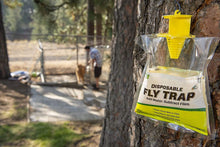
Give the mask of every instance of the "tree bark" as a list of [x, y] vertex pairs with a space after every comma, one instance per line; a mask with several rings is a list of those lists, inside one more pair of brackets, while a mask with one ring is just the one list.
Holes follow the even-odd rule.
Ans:
[[106, 111], [106, 116], [104, 120], [104, 124], [100, 143], [100, 147], [113, 146], [111, 147], [123, 146], [128, 147], [130, 144], [130, 137], [128, 132], [130, 127], [131, 119], [131, 110], [133, 99], [132, 100], [133, 94], [133, 51], [135, 43], [134, 41], [136, 32], [136, 14], [137, 0], [115, 0], [114, 19], [114, 25], [113, 44], [111, 64], [111, 70], [109, 83], [109, 87], [107, 96]]
[[8, 56], [7, 49], [6, 40], [4, 26], [3, 22], [2, 9], [2, 1], [0, 1], [0, 78], [5, 79], [9, 77], [10, 77], [10, 71], [8, 61]]
[[109, 10], [107, 10], [107, 19], [105, 21], [104, 38], [104, 42], [106, 43], [109, 38], [112, 38], [112, 30], [113, 20], [112, 22], [113, 18], [113, 17], [111, 13], [113, 12]]
[[97, 11], [96, 18], [96, 45], [101, 45], [102, 43], [102, 14], [101, 13]]
[[[146, 55], [143, 50], [135, 45], [134, 39], [135, 29], [137, 35], [163, 33], [168, 31], [168, 25], [167, 21], [162, 20], [162, 15], [168, 15], [173, 14], [177, 5], [174, 0], [139, 0], [138, 2], [130, 0], [115, 0], [114, 31], [111, 68], [106, 108], [106, 115], [103, 128], [100, 145], [101, 147], [110, 146], [117, 146], [158, 147], [167, 146], [176, 147], [191, 146], [195, 147], [210, 146], [220, 146], [219, 140], [220, 134], [219, 126], [220, 124], [220, 91], [219, 87], [220, 83], [220, 76], [219, 72], [220, 66], [220, 48], [218, 47], [213, 59], [208, 68], [209, 78], [212, 94], [213, 110], [214, 110], [216, 126], [216, 139], [211, 140], [200, 134], [196, 133], [190, 134], [172, 130], [158, 124], [149, 120], [145, 120], [138, 118], [132, 117], [131, 112], [131, 107], [134, 93], [131, 91], [136, 91], [136, 87], [138, 83], [146, 61]], [[192, 20], [191, 34], [198, 36], [220, 36], [220, 2], [217, 0], [179, 0], [182, 10], [182, 14], [186, 14], [193, 15]], [[138, 16], [138, 24], [136, 28], [135, 17]], [[136, 14], [136, 6], [138, 6], [138, 14]]]
[[[183, 146], [191, 146], [195, 147], [210, 146], [216, 146], [218, 143], [217, 137], [215, 140], [211, 140], [206, 137], [201, 135], [197, 133], [192, 134], [175, 131], [159, 125], [155, 123], [150, 120], [143, 120], [136, 117], [133, 123], [133, 130], [135, 130], [135, 136], [132, 142], [132, 146], [145, 146], [150, 147], [159, 146], [170, 146], [174, 147]], [[192, 18], [191, 34], [198, 36], [219, 36], [220, 16], [220, 3], [216, 1], [210, 0], [195, 0], [197, 1], [187, 0], [188, 1], [179, 0], [180, 4], [182, 8], [182, 14], [188, 14], [193, 15]], [[166, 27], [168, 26], [166, 21], [162, 21], [162, 15], [169, 15], [174, 13], [175, 9], [175, 1], [168, 0], [155, 0], [157, 1], [149, 0], [144, 0], [146, 1], [139, 0], [139, 5], [140, 11], [138, 24], [139, 24], [137, 35], [162, 33], [167, 32], [168, 28]], [[143, 70], [144, 65], [146, 62], [146, 56], [142, 49], [136, 47], [135, 54], [135, 75], [134, 79], [138, 81], [140, 78], [140, 74]], [[216, 99], [219, 99], [220, 95], [219, 85], [216, 91], [212, 85], [211, 89], [214, 90], [213, 95], [215, 95], [213, 101], [213, 107], [215, 113], [216, 111], [216, 103], [218, 103]], [[215, 62], [218, 62], [218, 66], [213, 64], [214, 67], [208, 67], [212, 70], [209, 70], [209, 75], [215, 71], [214, 75], [217, 75], [219, 80], [219, 76], [215, 69], [219, 69], [220, 65], [219, 60], [218, 61], [214, 58]], [[218, 138], [220, 134], [218, 127], [219, 121], [216, 116], [217, 136]], [[219, 52], [219, 47], [216, 51]], [[219, 84], [219, 82], [215, 81]]]
[[93, 46], [94, 44], [94, 0], [87, 0], [88, 5], [87, 12], [87, 37], [88, 35], [87, 40], [87, 45]]

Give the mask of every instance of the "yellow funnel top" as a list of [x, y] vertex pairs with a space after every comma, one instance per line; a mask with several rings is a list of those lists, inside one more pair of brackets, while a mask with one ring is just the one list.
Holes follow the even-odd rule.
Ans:
[[192, 15], [180, 15], [182, 14], [178, 11], [180, 10], [176, 10], [174, 14], [175, 15], [168, 15], [162, 16], [166, 19], [169, 19], [169, 32], [165, 34], [158, 34], [159, 37], [166, 37], [167, 40], [170, 57], [172, 59], [178, 59], [180, 54], [186, 38], [191, 38], [195, 36], [190, 35], [191, 16]]

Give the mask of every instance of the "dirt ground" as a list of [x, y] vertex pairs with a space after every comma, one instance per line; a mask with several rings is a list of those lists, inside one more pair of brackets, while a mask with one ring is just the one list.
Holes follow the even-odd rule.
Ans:
[[1, 80], [0, 81], [0, 124], [8, 124], [22, 122], [26, 122], [27, 120], [27, 109], [28, 97], [30, 89], [30, 88], [28, 85], [20, 83], [19, 81]]
[[[2, 80], [0, 80], [0, 125], [10, 124], [27, 123], [28, 111], [28, 102], [30, 91], [30, 86], [26, 84], [23, 84], [18, 81]], [[84, 138], [76, 143], [76, 144], [72, 146], [78, 146], [82, 147], [83, 146], [90, 147], [94, 147], [98, 146], [102, 127], [102, 122], [95, 122], [91, 123], [87, 122], [72, 122], [68, 123], [70, 124], [69, 128], [74, 130], [76, 132], [82, 133], [89, 134], [88, 137]]]

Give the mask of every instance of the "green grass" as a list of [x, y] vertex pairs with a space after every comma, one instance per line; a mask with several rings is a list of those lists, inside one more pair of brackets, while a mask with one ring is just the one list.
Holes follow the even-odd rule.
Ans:
[[82, 138], [86, 136], [82, 134], [76, 134], [72, 129], [68, 128], [68, 124], [58, 124], [60, 125], [49, 123], [31, 123], [27, 124], [8, 125], [4, 125], [0, 126], [0, 145], [7, 146], [27, 146], [48, 147], [64, 147], [72, 145], [76, 142], [82, 139]]

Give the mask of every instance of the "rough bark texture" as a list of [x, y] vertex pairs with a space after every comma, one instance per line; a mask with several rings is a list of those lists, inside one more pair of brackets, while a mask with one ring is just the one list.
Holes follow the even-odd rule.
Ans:
[[131, 121], [131, 109], [133, 100], [132, 95], [133, 97], [133, 76], [132, 78], [133, 72], [133, 51], [135, 43], [134, 41], [136, 32], [136, 18], [136, 12], [137, 0], [115, 0], [114, 19], [114, 29], [113, 44], [111, 64], [111, 69], [109, 87], [107, 98], [106, 109], [106, 116], [104, 120], [104, 125], [101, 138], [100, 147], [106, 147], [113, 146], [111, 147], [123, 146], [127, 147], [130, 146], [129, 130]]
[[[183, 133], [171, 130], [157, 124], [151, 121], [146, 121], [141, 119], [135, 118], [134, 124], [135, 136], [132, 142], [132, 146], [142, 146], [151, 147], [170, 146], [174, 147], [183, 146], [191, 146], [195, 147], [210, 146], [220, 146], [219, 140], [220, 134], [219, 126], [220, 122], [220, 93], [219, 84], [220, 76], [219, 78], [220, 61], [219, 59], [220, 55], [220, 51], [219, 46], [216, 51], [215, 55], [209, 66], [208, 70], [212, 95], [213, 107], [215, 115], [216, 125], [217, 132], [215, 140], [210, 140], [206, 137], [196, 133], [193, 134]], [[191, 33], [197, 36], [220, 36], [220, 2], [212, 0], [179, 0], [181, 6], [183, 11], [181, 12], [184, 14], [189, 14], [193, 15], [192, 20], [192, 24]], [[162, 15], [173, 14], [175, 10], [174, 3], [176, 1], [166, 0], [139, 0], [139, 11], [140, 13], [138, 19], [139, 24], [138, 29], [137, 35], [148, 34], [153, 34], [161, 32], [167, 32], [167, 21], [162, 20]], [[146, 61], [146, 56], [142, 49], [136, 47], [134, 56], [135, 58], [135, 76], [134, 78], [137, 83], [140, 78], [140, 74]]]
[[[136, 46], [133, 53], [135, 29], [136, 29], [136, 36], [144, 34], [151, 34], [167, 32], [168, 28], [167, 21], [162, 20], [162, 15], [169, 15], [174, 13], [176, 4], [174, 0], [141, 0], [137, 1], [127, 0], [115, 0], [114, 33], [111, 71], [110, 78], [106, 109], [106, 116], [104, 123], [100, 146], [115, 146], [160, 147], [164, 146], [175, 147], [185, 147], [220, 146], [220, 140], [219, 142], [220, 132], [219, 128], [220, 122], [220, 76], [219, 72], [220, 66], [220, 51], [219, 46], [217, 49], [213, 59], [208, 68], [209, 78], [214, 112], [217, 132], [215, 138], [211, 140], [204, 136], [197, 133], [192, 134], [175, 131], [167, 128], [149, 120], [143, 120], [139, 118], [133, 118], [130, 113], [133, 97], [132, 91], [135, 91], [145, 64], [146, 62], [146, 55], [142, 49]], [[198, 36], [220, 36], [220, 0], [178, 0], [182, 8], [182, 14], [189, 14], [193, 15], [191, 33]], [[138, 24], [136, 28], [135, 27], [135, 15], [138, 19]], [[136, 16], [136, 10], [135, 5], [137, 6], [138, 13]], [[133, 80], [132, 75], [134, 75]]]
[[8, 59], [7, 47], [6, 43], [5, 32], [3, 23], [2, 10], [2, 1], [0, 1], [0, 78], [8, 78], [10, 76], [10, 72], [9, 68]]

